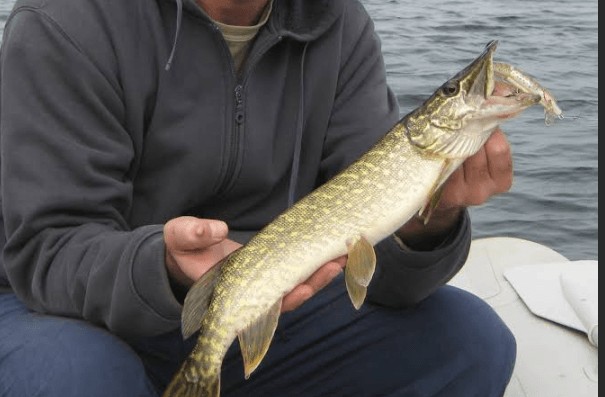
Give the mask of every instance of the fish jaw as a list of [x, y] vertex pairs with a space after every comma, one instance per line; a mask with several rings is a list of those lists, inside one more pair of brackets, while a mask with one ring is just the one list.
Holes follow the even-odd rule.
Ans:
[[[409, 141], [425, 153], [450, 159], [459, 158], [466, 158], [476, 153], [502, 121], [515, 117], [525, 109], [540, 102], [540, 96], [534, 93], [519, 92], [514, 90], [511, 83], [503, 90], [495, 91], [496, 85], [493, 56], [498, 42], [493, 41], [488, 44], [483, 52], [466, 67], [451, 78], [419, 107], [403, 118], [401, 122], [406, 126]], [[502, 91], [508, 92], [506, 96], [501, 95]]]
[[476, 119], [490, 120], [489, 122], [497, 124], [502, 120], [512, 119], [529, 107], [539, 103], [541, 99], [540, 95], [528, 93], [517, 93], [509, 96], [489, 96], [484, 102], [482, 108], [482, 112], [478, 112]]

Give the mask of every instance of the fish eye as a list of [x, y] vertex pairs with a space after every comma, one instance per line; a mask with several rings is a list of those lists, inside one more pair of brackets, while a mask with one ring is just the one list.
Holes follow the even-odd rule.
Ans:
[[459, 91], [459, 85], [457, 81], [447, 81], [442, 87], [442, 93], [446, 96], [452, 96], [456, 95]]

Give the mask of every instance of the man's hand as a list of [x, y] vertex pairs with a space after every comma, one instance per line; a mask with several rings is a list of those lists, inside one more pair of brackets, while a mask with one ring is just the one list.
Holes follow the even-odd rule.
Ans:
[[[164, 227], [164, 239], [166, 247], [165, 261], [167, 269], [171, 278], [184, 286], [189, 287], [199, 278], [211, 268], [232, 252], [241, 246], [238, 242], [227, 239], [228, 231], [227, 225], [221, 221], [184, 216], [173, 219], [166, 223]], [[344, 256], [322, 266], [304, 282], [297, 286], [289, 293], [284, 296], [282, 306], [282, 312], [294, 310], [324, 287], [342, 271], [346, 260]]]
[[483, 204], [493, 196], [508, 191], [512, 185], [513, 173], [512, 156], [510, 146], [503, 132], [498, 128], [490, 137], [478, 153], [468, 158], [449, 178], [444, 185], [440, 202], [425, 226], [420, 218], [414, 217], [396, 233], [405, 244], [414, 249], [425, 250], [432, 249], [442, 241], [453, 228], [458, 220], [461, 212], [465, 207]]
[[513, 166], [510, 146], [503, 132], [499, 129], [493, 133], [479, 152], [466, 160], [461, 167], [452, 174], [444, 186], [443, 194], [439, 208], [443, 209], [481, 205], [493, 196], [508, 191], [512, 185], [513, 179]]
[[190, 286], [213, 266], [240, 246], [237, 242], [227, 239], [228, 227], [223, 221], [204, 219], [188, 216], [183, 216], [171, 220], [164, 225], [164, 240], [166, 248], [165, 255], [165, 263], [170, 276], [178, 283], [186, 287]]

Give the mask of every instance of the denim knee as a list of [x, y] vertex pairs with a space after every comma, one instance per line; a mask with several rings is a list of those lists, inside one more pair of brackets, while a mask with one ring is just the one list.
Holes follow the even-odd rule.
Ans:
[[459, 376], [443, 392], [442, 396], [462, 396], [471, 397], [502, 396], [507, 385], [512, 375], [516, 358], [516, 341], [511, 331], [493, 309], [481, 299], [465, 291], [452, 287], [443, 287], [440, 299], [447, 302], [442, 310], [447, 308], [450, 312], [447, 316], [449, 325], [449, 342], [458, 347], [459, 351], [457, 356], [461, 363]]
[[244, 380], [240, 353], [236, 343], [229, 352], [223, 364], [223, 389], [236, 396], [263, 395], [313, 396], [464, 397], [501, 397], [510, 377], [515, 357], [515, 342], [509, 330], [490, 307], [474, 295], [452, 287], [440, 288], [428, 298], [414, 307], [396, 310], [366, 303], [359, 311], [353, 310], [344, 286], [332, 285], [297, 311], [284, 315], [265, 360], [249, 380]]
[[138, 357], [128, 345], [115, 336], [104, 330], [81, 321], [51, 316], [40, 315], [29, 312], [18, 302], [11, 302], [4, 296], [0, 296], [0, 396], [20, 397], [39, 396], [86, 396], [145, 397], [157, 395], [146, 375], [143, 365]]

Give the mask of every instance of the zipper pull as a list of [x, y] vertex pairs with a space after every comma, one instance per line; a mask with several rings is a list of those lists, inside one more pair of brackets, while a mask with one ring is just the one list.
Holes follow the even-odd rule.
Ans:
[[235, 120], [238, 124], [242, 124], [244, 120], [243, 101], [243, 89], [242, 85], [238, 84], [235, 88], [235, 106], [236, 104]]

